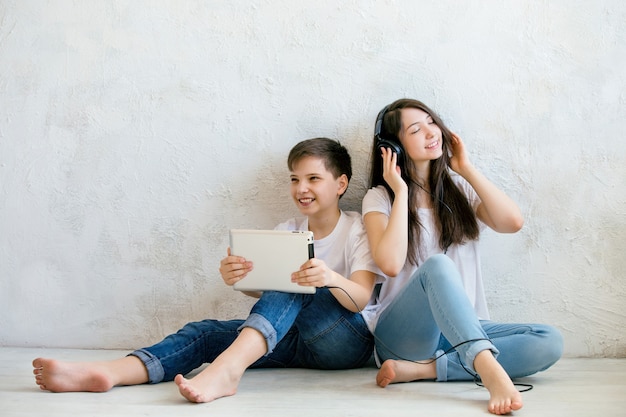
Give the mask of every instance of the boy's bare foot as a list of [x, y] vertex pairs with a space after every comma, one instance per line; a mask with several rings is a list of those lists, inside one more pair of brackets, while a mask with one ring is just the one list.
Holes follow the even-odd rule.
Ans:
[[47, 390], [53, 392], [76, 392], [80, 391], [91, 392], [104, 392], [110, 390], [114, 385], [110, 376], [105, 368], [94, 363], [72, 362], [64, 362], [51, 359], [37, 358], [33, 362], [34, 373], [37, 385], [43, 390]]
[[475, 367], [481, 378], [483, 384], [488, 390], [490, 394], [490, 399], [488, 405], [488, 411], [494, 414], [499, 415], [507, 414], [513, 411], [523, 408], [523, 402], [521, 394], [515, 387], [507, 373], [496, 360], [491, 351], [486, 350], [479, 353], [476, 358], [474, 363]]
[[197, 375], [190, 379], [186, 379], [180, 374], [175, 377], [175, 382], [178, 386], [180, 392], [189, 402], [200, 403], [210, 402], [219, 398], [235, 394], [242, 375], [241, 373], [233, 373], [228, 370], [214, 363], [210, 365]]
[[175, 382], [178, 386], [180, 392], [188, 401], [197, 403], [210, 402], [219, 398], [235, 394], [239, 383], [246, 369], [268, 351], [264, 335], [252, 327], [244, 327], [233, 343], [210, 364], [197, 375], [190, 379], [186, 379], [180, 374], [175, 377]]
[[436, 365], [434, 362], [428, 363], [423, 363], [400, 360], [390, 360], [385, 361], [378, 372], [376, 378], [376, 384], [383, 388], [392, 383], [408, 382], [425, 379], [436, 379]]

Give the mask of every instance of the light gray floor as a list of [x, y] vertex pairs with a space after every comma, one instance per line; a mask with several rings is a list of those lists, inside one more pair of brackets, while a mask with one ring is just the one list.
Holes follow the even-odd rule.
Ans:
[[[64, 360], [100, 360], [116, 358], [127, 352], [109, 351], [34, 349], [0, 347], [0, 415], [4, 417], [29, 416], [149, 416], [153, 417], [166, 416], [288, 416], [292, 417], [323, 416], [406, 416], [469, 417], [490, 415], [486, 410], [487, 391], [470, 382], [454, 383], [423, 382], [391, 385], [384, 390], [376, 386], [374, 380], [376, 369], [371, 368], [344, 371], [288, 370], [251, 370], [246, 373], [235, 396], [220, 399], [210, 404], [190, 404], [180, 396], [174, 383], [115, 388], [108, 393], [67, 393], [57, 394], [40, 391], [34, 382], [31, 364], [32, 359], [38, 356], [52, 357]], [[626, 359], [569, 359], [565, 358], [548, 371], [519, 381], [534, 384], [533, 390], [523, 394], [525, 407], [513, 415], [538, 417], [547, 416], [626, 416]]]

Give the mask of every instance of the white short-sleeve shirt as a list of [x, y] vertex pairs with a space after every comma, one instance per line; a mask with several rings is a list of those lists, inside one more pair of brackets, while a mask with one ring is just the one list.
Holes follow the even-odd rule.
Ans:
[[[451, 245], [445, 254], [454, 261], [460, 273], [464, 289], [479, 319], [490, 319], [486, 301], [482, 279], [478, 240], [474, 240], [461, 245]], [[411, 264], [407, 261], [399, 274], [393, 278], [388, 278], [382, 286], [377, 302], [369, 306], [364, 312], [364, 316], [371, 330], [375, 329], [378, 317], [397, 295], [408, 280], [417, 271], [417, 266]], [[420, 209], [418, 213], [422, 226], [419, 265], [431, 256], [444, 252], [439, 246], [439, 232], [436, 228], [432, 209]], [[392, 203], [389, 194], [382, 185], [369, 190], [364, 197], [362, 207], [363, 215], [372, 212], [381, 212], [389, 217]], [[475, 211], [480, 203], [479, 197], [470, 185], [459, 175], [453, 174], [452, 178], [459, 188], [465, 195]], [[487, 226], [478, 219], [479, 226], [481, 231]]]
[[[357, 212], [351, 211], [342, 211], [337, 224], [329, 235], [321, 239], [314, 237], [314, 253], [315, 257], [323, 260], [329, 268], [348, 279], [356, 271], [363, 270], [375, 273], [378, 277], [377, 282], [382, 282], [384, 278], [372, 258], [368, 240], [362, 221], [361, 215]], [[275, 230], [308, 230], [308, 217], [291, 219], [276, 226]]]

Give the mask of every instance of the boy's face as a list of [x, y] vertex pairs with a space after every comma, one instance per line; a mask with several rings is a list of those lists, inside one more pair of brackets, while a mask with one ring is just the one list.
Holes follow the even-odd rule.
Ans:
[[345, 174], [335, 179], [332, 173], [326, 169], [324, 162], [321, 158], [313, 157], [306, 157], [291, 166], [293, 169], [290, 176], [291, 180], [291, 194], [294, 201], [300, 212], [304, 215], [309, 216], [335, 212], [338, 208], [339, 197], [344, 193], [348, 185], [348, 181]]

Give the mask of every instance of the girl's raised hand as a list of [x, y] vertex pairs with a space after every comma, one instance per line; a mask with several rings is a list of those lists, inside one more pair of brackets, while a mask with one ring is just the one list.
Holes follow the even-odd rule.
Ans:
[[252, 262], [248, 261], [244, 258], [239, 256], [232, 256], [229, 247], [227, 250], [227, 256], [220, 261], [220, 266], [219, 271], [222, 278], [226, 285], [231, 286], [246, 276], [253, 268]]
[[398, 165], [397, 154], [390, 149], [382, 147], [381, 150], [381, 156], [383, 160], [383, 177], [384, 179], [394, 192], [396, 195], [402, 189], [406, 190], [407, 188], [406, 182], [401, 178], [401, 170]]
[[460, 175], [462, 175], [462, 172], [467, 168], [471, 166], [470, 160], [464, 144], [460, 137], [456, 133], [452, 133], [452, 137], [450, 151], [451, 149], [450, 164], [450, 168], [454, 171]]

